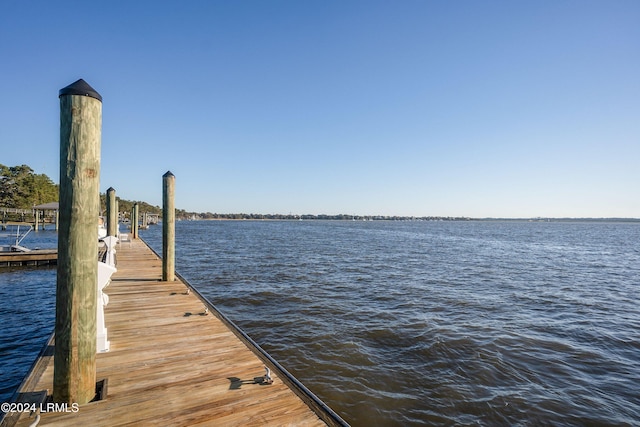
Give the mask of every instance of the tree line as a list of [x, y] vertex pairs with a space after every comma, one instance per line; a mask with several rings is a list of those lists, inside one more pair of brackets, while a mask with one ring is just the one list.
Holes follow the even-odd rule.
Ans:
[[59, 190], [57, 185], [45, 174], [36, 174], [32, 168], [26, 165], [12, 166], [11, 167], [0, 164], [0, 207], [14, 208], [19, 209], [30, 209], [36, 205], [58, 201]]
[[[0, 164], [0, 207], [22, 209], [30, 209], [34, 206], [59, 200], [59, 187], [46, 174], [36, 174], [32, 168], [26, 165], [14, 166], [7, 166]], [[176, 209], [176, 218], [184, 220], [221, 219], [246, 220], [385, 220], [469, 220], [469, 218], [461, 217], [413, 217], [391, 216], [363, 216], [346, 214], [330, 215], [321, 214], [317, 215], [307, 214], [302, 215], [286, 214], [255, 214], [235, 213], [229, 214], [188, 212], [182, 209]], [[118, 211], [126, 213], [130, 213], [134, 204], [138, 203], [138, 211], [162, 215], [162, 209], [143, 201], [131, 201], [116, 197], [118, 204]], [[106, 214], [106, 193], [101, 193], [100, 198], [101, 214]]]
[[300, 215], [290, 214], [254, 214], [238, 213], [224, 214], [207, 212], [205, 213], [187, 212], [183, 210], [176, 210], [176, 218], [190, 220], [290, 220], [342, 220], [365, 221], [381, 220], [394, 221], [405, 221], [409, 220], [430, 221], [467, 221], [472, 219], [468, 217], [458, 217], [424, 216], [420, 217], [410, 216], [359, 215], [343, 214], [336, 214], [332, 215], [326, 214], [304, 214]]
[[[162, 211], [160, 207], [152, 205], [146, 202], [142, 201], [133, 201], [122, 199], [116, 195], [116, 199], [118, 204], [118, 211], [126, 214], [130, 214], [132, 210], [134, 204], [138, 203], [138, 209], [139, 213], [147, 212], [148, 213], [158, 214], [161, 215]], [[100, 193], [100, 209], [102, 214], [106, 214], [106, 193]]]
[[[0, 164], [0, 207], [8, 208], [29, 210], [38, 205], [59, 201], [59, 185], [54, 183], [46, 174], [37, 174], [29, 165], [9, 166]], [[142, 201], [130, 201], [116, 197], [119, 203], [119, 210], [122, 212], [130, 212], [134, 204], [138, 203], [140, 212], [161, 213], [161, 208]], [[101, 212], [106, 213], [106, 192], [100, 195]]]

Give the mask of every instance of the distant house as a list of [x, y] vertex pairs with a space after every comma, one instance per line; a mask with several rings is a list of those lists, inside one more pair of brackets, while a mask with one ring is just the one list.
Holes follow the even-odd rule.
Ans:
[[57, 222], [57, 214], [59, 210], [59, 202], [50, 202], [43, 204], [37, 205], [33, 207], [34, 211], [42, 211], [42, 219], [46, 222]]

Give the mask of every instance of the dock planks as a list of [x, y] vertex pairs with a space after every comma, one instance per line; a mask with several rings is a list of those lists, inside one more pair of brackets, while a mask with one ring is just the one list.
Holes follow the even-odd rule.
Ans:
[[[242, 425], [269, 426], [294, 425], [298, 426], [347, 425], [339, 417], [337, 422], [320, 417], [290, 384], [286, 374], [272, 369], [273, 384], [261, 384], [259, 380], [265, 373], [265, 361], [230, 329], [227, 324], [212, 311], [205, 314], [206, 305], [195, 292], [187, 292], [188, 286], [181, 281], [160, 282], [162, 262], [141, 240], [135, 240], [118, 246], [118, 270], [105, 290], [110, 299], [104, 313], [111, 347], [109, 352], [97, 354], [97, 380], [107, 379], [107, 399], [80, 406], [77, 412], [42, 412], [40, 424], [50, 426], [88, 425], [97, 426], [135, 425], [156, 426], [235, 426]], [[53, 351], [46, 351], [19, 390], [24, 398], [45, 391], [50, 395], [53, 385]], [[28, 426], [35, 418], [36, 414], [21, 414], [16, 426]]]
[[57, 265], [57, 249], [37, 249], [25, 252], [0, 252], [0, 267], [13, 267], [30, 266], [53, 265]]

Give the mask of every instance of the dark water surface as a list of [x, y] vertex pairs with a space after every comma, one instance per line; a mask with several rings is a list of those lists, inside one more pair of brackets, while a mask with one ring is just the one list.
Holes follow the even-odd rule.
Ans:
[[[296, 377], [354, 426], [387, 425], [640, 425], [640, 223], [490, 222], [192, 221], [177, 222], [177, 270]], [[53, 327], [53, 293], [44, 293], [36, 311], [50, 328], [34, 323], [35, 330], [47, 329], [32, 350], [21, 347], [22, 335], [4, 325], [21, 324], [20, 315], [35, 317], [33, 302], [18, 310], [24, 301], [33, 299], [34, 278], [21, 288], [7, 284], [6, 273], [0, 273], [0, 320], [3, 325], [0, 343], [1, 393], [10, 388], [7, 358], [14, 361], [17, 352], [27, 359], [25, 372]], [[157, 251], [161, 252], [161, 226], [140, 233]]]
[[[640, 424], [640, 310], [638, 306], [640, 279], [640, 223], [436, 222], [240, 222], [182, 222], [177, 224], [177, 269], [286, 368], [353, 425], [531, 425]], [[143, 237], [160, 251], [160, 226], [146, 231]]]
[[[21, 268], [4, 268], [0, 269], [0, 403], [8, 401], [17, 388], [54, 329], [55, 321], [55, 290], [56, 272], [55, 267]], [[31, 249], [39, 248], [44, 249], [57, 248], [57, 232], [49, 230], [36, 232], [32, 231], [21, 244]]]

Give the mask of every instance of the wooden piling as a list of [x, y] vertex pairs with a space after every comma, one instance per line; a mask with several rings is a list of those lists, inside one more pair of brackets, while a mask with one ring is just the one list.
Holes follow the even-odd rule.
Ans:
[[99, 187], [102, 97], [82, 79], [81, 79], [60, 90], [60, 166], [59, 203], [60, 215], [58, 249], [53, 396], [55, 402], [85, 404], [94, 398], [96, 386], [96, 315], [97, 293], [97, 221], [99, 214]]
[[175, 189], [175, 176], [169, 171], [163, 175], [163, 232], [162, 245], [163, 249], [162, 258], [163, 265], [162, 272], [162, 281], [174, 281], [175, 279]]
[[133, 240], [134, 239], [136, 239], [140, 236], [138, 236], [139, 226], [139, 208], [138, 203], [135, 203], [132, 208], [131, 232]]
[[111, 186], [107, 191], [106, 197], [107, 219], [107, 236], [117, 236], [117, 227], [118, 221], [117, 216], [117, 212], [116, 191]]

